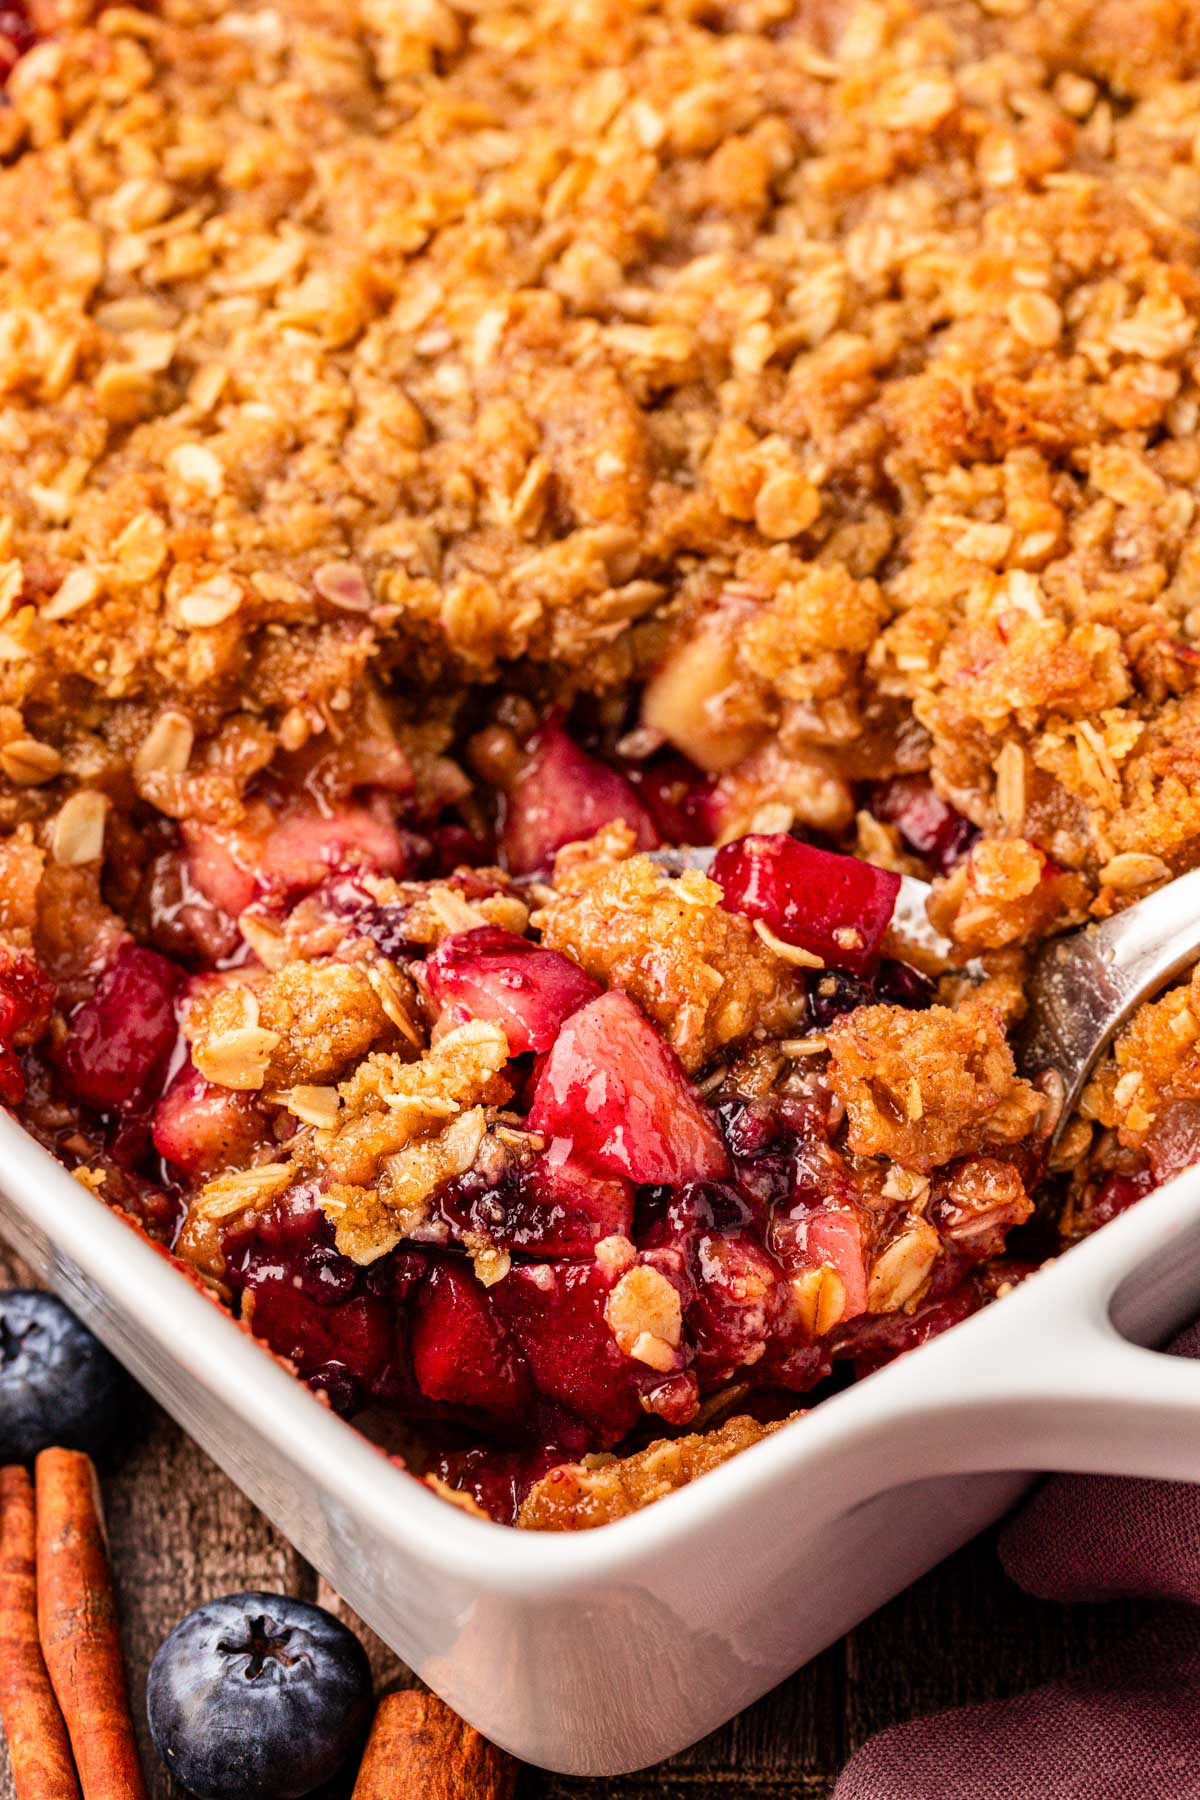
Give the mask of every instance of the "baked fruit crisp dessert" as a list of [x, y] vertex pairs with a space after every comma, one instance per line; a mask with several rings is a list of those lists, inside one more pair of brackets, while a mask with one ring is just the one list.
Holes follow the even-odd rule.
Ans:
[[[457, 1503], [530, 1526], [590, 1525], [643, 1504], [994, 1297], [1200, 1154], [1200, 992], [1182, 985], [1133, 1019], [1049, 1157], [1062, 1084], [1019, 1078], [1010, 1047], [1028, 954], [1044, 935], [1105, 915], [1200, 859], [1200, 81], [1200, 12], [1184, 0], [219, 0], [93, 7], [88, 0], [8, 0], [0, 22], [0, 808], [0, 1083], [6, 1105], [90, 1187], [176, 1256], [337, 1411], [361, 1418]], [[955, 949], [938, 965], [891, 924], [900, 872], [935, 878], [934, 921]], [[646, 854], [661, 845], [720, 844], [711, 873], [673, 875]]]

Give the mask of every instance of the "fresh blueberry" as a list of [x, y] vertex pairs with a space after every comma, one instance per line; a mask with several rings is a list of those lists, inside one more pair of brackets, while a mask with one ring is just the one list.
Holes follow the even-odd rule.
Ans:
[[128, 1385], [119, 1364], [54, 1295], [32, 1290], [0, 1291], [0, 1464], [32, 1460], [44, 1447], [59, 1446], [97, 1453], [114, 1433], [127, 1401]]
[[197, 1800], [296, 1800], [330, 1779], [360, 1741], [369, 1714], [372, 1680], [366, 1654], [356, 1636], [324, 1609], [285, 1596], [245, 1591], [212, 1601], [190, 1613], [167, 1637], [155, 1655], [147, 1682], [147, 1712], [154, 1745], [167, 1768]]

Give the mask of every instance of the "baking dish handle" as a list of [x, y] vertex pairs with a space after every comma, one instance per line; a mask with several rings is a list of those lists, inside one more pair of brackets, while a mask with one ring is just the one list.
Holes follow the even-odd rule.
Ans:
[[971, 1440], [954, 1460], [958, 1471], [1006, 1468], [1200, 1481], [1200, 1363], [1133, 1344], [1105, 1320], [1074, 1343], [1071, 1356], [1043, 1381], [968, 1407], [965, 1422]]
[[954, 1472], [1008, 1469], [1052, 1470], [1200, 1481], [1200, 1362], [1145, 1347], [1165, 1340], [1200, 1313], [1200, 1169], [1192, 1169], [1161, 1188], [1009, 1297], [943, 1339], [954, 1381], [941, 1405], [930, 1391], [922, 1408], [926, 1455]]

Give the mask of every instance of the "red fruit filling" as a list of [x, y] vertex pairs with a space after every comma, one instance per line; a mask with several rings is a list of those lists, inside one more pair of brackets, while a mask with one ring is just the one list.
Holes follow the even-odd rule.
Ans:
[[634, 1189], [632, 1182], [618, 1175], [599, 1175], [574, 1158], [560, 1138], [530, 1162], [525, 1187], [531, 1204], [530, 1235], [525, 1247], [544, 1255], [574, 1256], [588, 1254], [596, 1242], [611, 1236], [628, 1236], [633, 1229]]
[[512, 1161], [498, 1171], [472, 1171], [449, 1182], [437, 1198], [437, 1211], [459, 1239], [469, 1232], [500, 1248], [543, 1257], [585, 1258], [605, 1237], [629, 1235], [634, 1221], [634, 1187], [627, 1179], [595, 1174], [573, 1159], [561, 1143], [522, 1162]]
[[444, 1262], [434, 1267], [417, 1291], [411, 1318], [411, 1345], [414, 1376], [422, 1393], [430, 1400], [480, 1412], [495, 1423], [519, 1429], [530, 1414], [536, 1396], [528, 1362], [512, 1336], [507, 1332], [492, 1304], [489, 1291], [482, 1288], [466, 1268]]
[[252, 1096], [212, 1084], [189, 1062], [177, 1075], [158, 1102], [153, 1119], [153, 1141], [155, 1149], [169, 1163], [192, 1179], [202, 1178], [225, 1167], [247, 1165], [266, 1132], [266, 1121]]
[[263, 805], [256, 829], [185, 825], [184, 832], [190, 877], [198, 891], [228, 915], [238, 916], [262, 893], [291, 894], [315, 887], [335, 869], [365, 867], [398, 876], [407, 869], [407, 847], [404, 835], [382, 807], [348, 806], [328, 816], [314, 810], [298, 810], [278, 819]]
[[1176, 1100], [1161, 1109], [1146, 1137], [1144, 1148], [1154, 1183], [1161, 1184], [1186, 1169], [1200, 1163], [1200, 1100]]
[[777, 937], [819, 956], [823, 962], [862, 975], [876, 962], [900, 890], [900, 876], [855, 858], [830, 853], [785, 835], [749, 835], [722, 848], [712, 862], [711, 876], [723, 889], [725, 906], [753, 920], [761, 920]]
[[668, 845], [708, 845], [715, 835], [712, 801], [714, 778], [703, 774], [683, 757], [666, 757], [644, 764], [627, 764], [625, 770], [628, 779], [649, 812], [661, 842]]
[[1091, 1200], [1089, 1211], [1089, 1223], [1096, 1227], [1106, 1223], [1140, 1201], [1158, 1184], [1151, 1169], [1144, 1168], [1130, 1173], [1113, 1173], [1102, 1183]]
[[796, 1246], [801, 1256], [810, 1268], [829, 1267], [837, 1273], [844, 1289], [841, 1317], [844, 1322], [867, 1311], [868, 1297], [862, 1224], [856, 1212], [832, 1207], [811, 1214], [797, 1222]]
[[[252, 983], [268, 983], [236, 921], [250, 907], [315, 966], [345, 960], [373, 974], [381, 956], [438, 1046], [449, 1029], [471, 1019], [501, 1028], [510, 1060], [477, 1113], [484, 1139], [466, 1172], [439, 1181], [404, 1222], [405, 1242], [362, 1264], [339, 1252], [336, 1232], [359, 1174], [340, 1189], [318, 1153], [279, 1197], [221, 1220], [190, 1210], [181, 1246], [229, 1289], [251, 1329], [345, 1415], [377, 1407], [428, 1421], [444, 1446], [432, 1467], [508, 1519], [530, 1484], [557, 1462], [617, 1446], [636, 1428], [688, 1427], [705, 1397], [727, 1390], [772, 1417], [821, 1384], [839, 1358], [865, 1373], [972, 1312], [995, 1293], [991, 1264], [1024, 1197], [1018, 1159], [974, 1158], [963, 1186], [950, 1162], [926, 1181], [919, 1226], [938, 1235], [932, 1275], [915, 1280], [912, 1303], [873, 1313], [879, 1252], [912, 1224], [875, 1162], [843, 1148], [843, 1115], [822, 1066], [781, 1063], [758, 1098], [745, 1048], [773, 1050], [749, 1036], [738, 1049], [748, 1087], [715, 1079], [734, 1099], [704, 1099], [659, 1031], [625, 992], [604, 988], [569, 957], [490, 922], [431, 941], [442, 916], [412, 879], [489, 850], [486, 825], [433, 824], [422, 837], [395, 823], [393, 799], [377, 788], [365, 802], [327, 793], [277, 805], [260, 792], [235, 830], [187, 824], [182, 849], [161, 836], [140, 880], [140, 919], [193, 967], [246, 967]], [[179, 963], [126, 943], [49, 1055], [65, 1089], [94, 1115], [114, 1199], [149, 1220], [203, 1182], [284, 1158], [309, 1106], [355, 1107], [352, 1061], [306, 1093], [215, 1086], [188, 1057], [163, 1089], [178, 1046]], [[752, 835], [722, 848], [712, 866], [726, 906], [822, 959], [808, 982], [808, 1027], [817, 1032], [859, 1005], [930, 1006], [933, 985], [881, 951], [899, 887], [898, 876], [785, 836]], [[545, 871], [560, 845], [623, 817], [642, 847], [708, 836], [708, 781], [679, 758], [662, 757], [624, 774], [582, 751], [555, 721], [541, 729], [506, 796], [500, 838], [511, 871]], [[22, 1093], [17, 1049], [45, 1028], [52, 991], [33, 965], [15, 957], [0, 975], [0, 1098]], [[1200, 1160], [1200, 1107], [1186, 1104], [1167, 1115], [1142, 1171], [1113, 1176], [1092, 1200], [1097, 1219], [1128, 1205], [1179, 1161]], [[351, 1127], [388, 1136], [418, 1045], [390, 1015], [375, 1043], [398, 1069]], [[494, 870], [456, 868], [457, 906], [496, 905], [507, 920], [535, 897]], [[887, 792], [911, 848], [927, 815], [956, 820], [926, 786]], [[418, 1131], [419, 1148], [467, 1111], [457, 1101]], [[949, 858], [950, 833], [921, 838], [929, 861]], [[332, 1044], [329, 1022], [317, 1021], [314, 1040]]]
[[926, 776], [896, 776], [871, 788], [869, 800], [870, 811], [881, 821], [895, 825], [905, 846], [928, 862], [936, 874], [945, 875], [961, 860], [979, 835], [977, 828], [938, 795]]
[[54, 997], [53, 986], [32, 958], [0, 948], [0, 1102], [9, 1106], [18, 1105], [25, 1096], [26, 1080], [17, 1049], [34, 1040], [47, 1025]]
[[522, 1500], [532, 1484], [556, 1465], [570, 1459], [576, 1452], [566, 1443], [545, 1443], [535, 1447], [505, 1450], [493, 1445], [479, 1445], [443, 1453], [432, 1460], [429, 1471], [450, 1486], [467, 1494], [493, 1519], [509, 1523], [514, 1522]]
[[625, 1176], [636, 1182], [673, 1184], [725, 1174], [729, 1160], [709, 1110], [697, 1099], [674, 1053], [625, 994], [613, 991], [602, 995], [567, 1019], [538, 1077], [529, 1114], [530, 1127], [554, 1145], [565, 1146], [578, 1161], [603, 1174]]
[[300, 1189], [246, 1226], [239, 1221], [225, 1236], [226, 1274], [256, 1335], [324, 1391], [338, 1410], [350, 1412], [374, 1400], [409, 1413], [461, 1421], [508, 1438], [552, 1442], [577, 1453], [591, 1443], [615, 1443], [640, 1416], [636, 1367], [618, 1351], [605, 1320], [604, 1305], [612, 1282], [595, 1263], [519, 1265], [498, 1285], [485, 1289], [464, 1258], [399, 1250], [366, 1270], [338, 1254], [312, 1191]]
[[[618, 1445], [642, 1418], [686, 1427], [703, 1397], [732, 1383], [753, 1389], [769, 1407], [821, 1383], [839, 1354], [865, 1370], [934, 1333], [988, 1298], [971, 1271], [995, 1246], [989, 1218], [958, 1218], [940, 1176], [927, 1201], [947, 1240], [936, 1278], [914, 1312], [880, 1320], [870, 1313], [869, 1267], [902, 1207], [885, 1199], [879, 1173], [837, 1148], [840, 1113], [823, 1081], [712, 1105], [700, 1098], [664, 1040], [625, 993], [601, 991], [567, 959], [490, 925], [450, 936], [412, 967], [434, 1008], [502, 1024], [514, 1055], [537, 1055], [527, 1118], [491, 1130], [471, 1169], [441, 1184], [411, 1242], [363, 1267], [338, 1254], [318, 1188], [308, 1181], [225, 1231], [226, 1276], [254, 1330], [344, 1411], [377, 1404], [495, 1440], [445, 1452], [436, 1467], [507, 1518], [535, 1477], [559, 1459]], [[255, 1096], [220, 1094], [187, 1066], [158, 1105], [154, 1141], [164, 1156], [187, 1173], [252, 1162], [267, 1120]], [[878, 962], [870, 976], [828, 971], [819, 1003], [835, 1013], [884, 995], [927, 1005], [929, 986], [900, 965]], [[343, 874], [303, 906], [327, 906], [356, 935], [403, 944], [404, 923]]]
[[437, 1006], [455, 1005], [467, 1016], [496, 1024], [504, 1031], [512, 1055], [549, 1050], [566, 1018], [602, 992], [598, 984], [568, 958], [497, 927], [487, 926], [447, 937], [422, 965], [427, 990]]
[[528, 758], [504, 799], [500, 847], [505, 866], [517, 876], [548, 870], [555, 852], [568, 842], [591, 837], [602, 827], [621, 818], [634, 832], [639, 849], [654, 849], [661, 841], [650, 811], [624, 775], [580, 749], [560, 725], [551, 720], [530, 741]]
[[33, 47], [37, 35], [27, 8], [17, 0], [8, 0], [0, 9], [0, 85], [4, 82], [20, 57]]
[[873, 1372], [907, 1351], [932, 1339], [978, 1310], [989, 1296], [976, 1284], [967, 1282], [943, 1298], [927, 1301], [910, 1314], [901, 1313], [861, 1319], [839, 1336], [838, 1353], [852, 1361], [856, 1375], [863, 1376]]
[[689, 1341], [694, 1345], [693, 1371], [703, 1389], [717, 1388], [744, 1367], [756, 1368], [761, 1379], [768, 1359], [775, 1364], [786, 1360], [792, 1334], [784, 1320], [789, 1310], [788, 1276], [781, 1263], [760, 1240], [761, 1223], [736, 1189], [696, 1184], [674, 1199], [662, 1224], [649, 1237], [659, 1255], [674, 1253], [679, 1262], [667, 1266], [677, 1273], [687, 1300], [685, 1320]]
[[606, 1445], [618, 1442], [640, 1417], [635, 1365], [619, 1350], [605, 1318], [605, 1305], [612, 1283], [596, 1264], [541, 1263], [514, 1267], [507, 1277], [487, 1292], [490, 1302], [525, 1355], [539, 1393], [587, 1423]]
[[[734, 1382], [777, 1409], [829, 1376], [835, 1352], [866, 1370], [983, 1303], [970, 1271], [985, 1242], [954, 1248], [936, 1285], [910, 1319], [879, 1321], [867, 1314], [869, 1253], [889, 1215], [877, 1184], [834, 1145], [839, 1119], [826, 1086], [715, 1105], [701, 1100], [667, 1044], [626, 994], [602, 991], [567, 959], [490, 925], [449, 937], [413, 967], [435, 1007], [501, 1023], [514, 1055], [538, 1055], [527, 1119], [489, 1135], [471, 1170], [440, 1185], [413, 1240], [363, 1266], [338, 1252], [318, 1180], [299, 1181], [262, 1211], [236, 1215], [220, 1232], [223, 1277], [253, 1331], [344, 1414], [379, 1406], [476, 1439], [472, 1447], [445, 1451], [435, 1466], [501, 1516], [511, 1518], [529, 1484], [555, 1462], [618, 1445], [641, 1420], [687, 1427], [703, 1396]], [[156, 953], [126, 947], [72, 1023], [62, 1064], [90, 1107], [117, 1107], [139, 1130], [174, 1045], [177, 968]], [[188, 1182], [279, 1156], [279, 1119], [259, 1095], [215, 1087], [188, 1061], [156, 1103], [153, 1147]], [[300, 905], [401, 954], [406, 904], [379, 906], [355, 876], [341, 874]], [[854, 1004], [911, 973], [883, 963], [870, 979], [839, 973], [847, 991], [824, 999]], [[667, 1312], [638, 1355], [645, 1291]], [[110, 1038], [119, 1046], [120, 1082], [103, 1054]]]
[[57, 1059], [63, 1079], [76, 1098], [97, 1111], [134, 1107], [160, 1086], [177, 1037], [175, 1001], [183, 978], [179, 967], [154, 951], [126, 944], [98, 982], [93, 997], [76, 1009]]
[[899, 1005], [915, 1010], [924, 1009], [932, 1003], [934, 995], [933, 983], [910, 967], [893, 959], [883, 957], [869, 977], [860, 978], [837, 969], [822, 970], [813, 976], [808, 987], [809, 1013], [813, 1026], [820, 1032], [837, 1017], [861, 1005], [880, 1003]]
[[149, 864], [140, 887], [140, 906], [153, 946], [172, 958], [206, 967], [220, 964], [238, 951], [241, 941], [236, 921], [194, 884], [188, 856], [177, 847], [161, 851]]
[[327, 1394], [336, 1411], [352, 1413], [383, 1388], [398, 1355], [395, 1307], [369, 1287], [362, 1270], [335, 1250], [330, 1229], [312, 1194], [301, 1191], [256, 1220], [252, 1234], [236, 1226], [226, 1236], [226, 1275], [256, 1336], [265, 1340], [276, 1353], [291, 1360], [304, 1377]]

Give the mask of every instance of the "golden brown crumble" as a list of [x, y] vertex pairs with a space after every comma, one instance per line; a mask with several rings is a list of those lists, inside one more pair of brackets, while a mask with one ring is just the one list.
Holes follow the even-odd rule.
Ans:
[[992, 1157], [975, 1157], [963, 1161], [954, 1168], [934, 1204], [933, 1211], [938, 1227], [948, 1239], [973, 1248], [982, 1247], [986, 1254], [999, 1254], [1003, 1249], [1007, 1232], [1013, 1225], [1023, 1223], [1033, 1212], [1033, 1202], [1026, 1191], [1020, 1172], [1013, 1163]]
[[1140, 1147], [1165, 1109], [1175, 1102], [1200, 1100], [1200, 970], [1188, 982], [1171, 990], [1161, 1000], [1142, 1006], [1120, 1036], [1084, 1092], [1083, 1115], [1116, 1130], [1120, 1142], [1127, 1147]]
[[966, 955], [1034, 942], [1054, 928], [1078, 922], [1086, 916], [1087, 886], [1079, 875], [1058, 870], [1040, 849], [1024, 838], [981, 840], [940, 888], [930, 905], [932, 919]]
[[480, 1102], [501, 1103], [511, 1095], [510, 1085], [501, 1074], [510, 1054], [503, 1033], [494, 1025], [473, 1021], [454, 1028], [415, 1062], [401, 1053], [375, 1053], [364, 1060], [338, 1090], [345, 1110], [331, 1139], [321, 1146], [322, 1160], [338, 1180], [362, 1185], [373, 1179], [378, 1165], [431, 1127]]
[[357, 1063], [380, 1038], [392, 1036], [390, 1022], [365, 972], [348, 963], [293, 961], [264, 978], [228, 985], [201, 986], [185, 1007], [183, 1024], [195, 1062], [208, 1079], [227, 1088], [252, 1089], [328, 1082], [352, 1063]]
[[[160, 785], [218, 762], [225, 732], [248, 717], [291, 750], [353, 717], [369, 669], [489, 674], [499, 657], [550, 660], [594, 688], [651, 670], [675, 644], [691, 671], [660, 716], [701, 762], [723, 768], [776, 731], [785, 754], [830, 780], [930, 763], [941, 790], [993, 836], [1026, 835], [1095, 891], [1115, 855], [1187, 862], [1200, 832], [1192, 757], [1195, 688], [1197, 175], [1188, 9], [1172, 0], [1036, 0], [1019, 8], [884, 0], [841, 8], [487, 0], [395, 12], [294, 0], [268, 10], [174, 0], [159, 11], [72, 9], [72, 24], [23, 60], [10, 81], [0, 201], [28, 226], [0, 246], [0, 381], [7, 417], [0, 453], [0, 768], [7, 821], [48, 815], [79, 782], [117, 795], [126, 768]], [[1023, 751], [1023, 781], [996, 774], [1011, 746]]]
[[359, 968], [335, 962], [324, 964], [291, 964], [270, 977], [258, 995], [260, 1025], [278, 1036], [266, 1069], [266, 1080], [274, 1086], [323, 1083], [339, 1076], [348, 1065], [359, 1060], [373, 1045], [394, 1035], [388, 1017], [367, 976]]
[[[336, 1179], [339, 1165], [333, 1156], [327, 1160], [334, 1177], [322, 1197], [322, 1208], [334, 1222], [338, 1249], [359, 1264], [368, 1264], [393, 1248], [423, 1222], [429, 1198], [445, 1181], [472, 1168], [483, 1142], [487, 1124], [485, 1107], [456, 1108], [451, 1112], [436, 1111], [392, 1129], [377, 1120], [370, 1140], [372, 1158], [380, 1161], [375, 1183]], [[358, 1152], [365, 1133], [359, 1132], [355, 1147]]]
[[580, 1464], [560, 1464], [533, 1485], [520, 1510], [517, 1524], [527, 1530], [577, 1530], [595, 1527], [626, 1516], [658, 1500], [776, 1431], [785, 1420], [766, 1424], [740, 1414], [709, 1431], [661, 1440], [622, 1458], [597, 1457]]
[[746, 920], [723, 909], [719, 887], [696, 871], [669, 879], [643, 855], [608, 863], [603, 858], [574, 861], [590, 847], [572, 846], [567, 857], [559, 856], [556, 872], [557, 898], [535, 917], [545, 944], [570, 956], [595, 978], [629, 993], [673, 1046], [685, 1068], [694, 1073], [753, 1032], [784, 1035], [803, 1018], [806, 1002], [794, 970], [763, 943]]
[[682, 1307], [678, 1290], [661, 1272], [652, 1267], [639, 1266], [619, 1276], [606, 1302], [606, 1319], [615, 1340], [624, 1354], [660, 1372], [670, 1371], [675, 1365], [682, 1336]]
[[924, 1172], [990, 1145], [1013, 1144], [1030, 1135], [1046, 1103], [1016, 1072], [1000, 1014], [986, 1003], [970, 997], [954, 1011], [939, 1005], [917, 1015], [900, 1006], [864, 1006], [835, 1020], [826, 1033], [830, 1052], [830, 1085], [847, 1109], [850, 1148], [863, 1157], [883, 1155], [907, 1168]]

